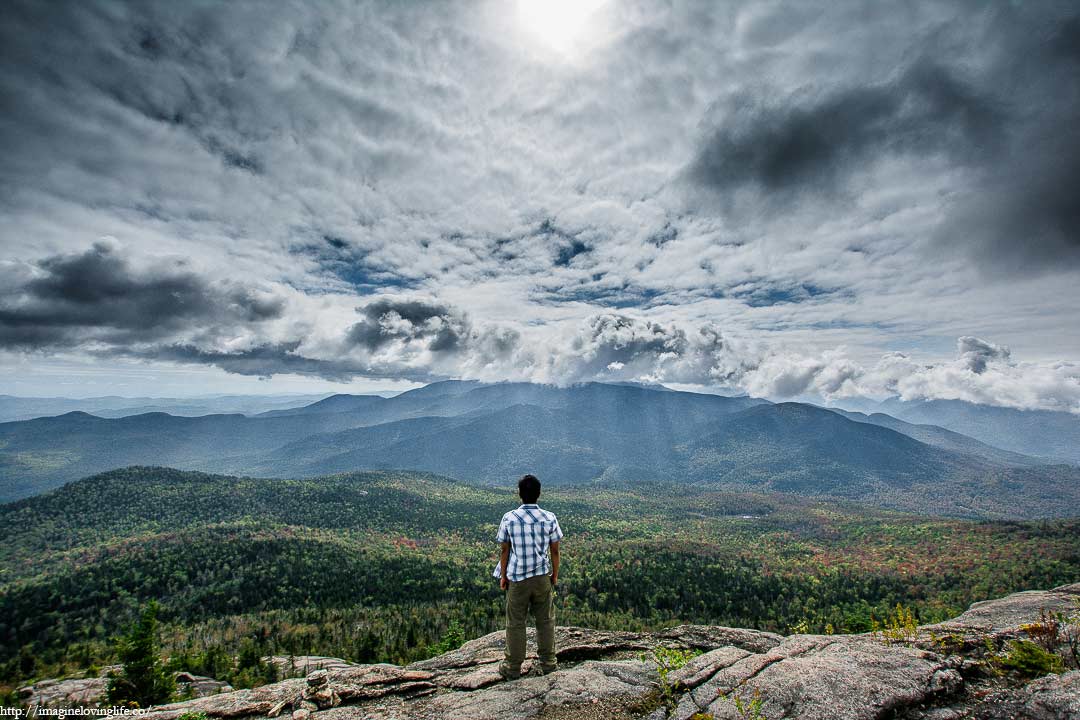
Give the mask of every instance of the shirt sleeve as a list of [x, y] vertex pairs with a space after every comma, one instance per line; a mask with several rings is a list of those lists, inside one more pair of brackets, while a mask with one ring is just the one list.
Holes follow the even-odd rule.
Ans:
[[549, 542], [559, 542], [564, 536], [558, 521], [557, 518], [553, 517], [554, 521], [549, 536]]
[[497, 542], [501, 543], [510, 541], [510, 536], [507, 518], [504, 516], [500, 523], [499, 529], [496, 538]]

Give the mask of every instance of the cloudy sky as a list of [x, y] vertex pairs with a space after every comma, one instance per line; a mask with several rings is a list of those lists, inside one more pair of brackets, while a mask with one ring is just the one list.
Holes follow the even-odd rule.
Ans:
[[443, 377], [543, 381], [632, 380], [771, 397], [942, 397], [1080, 412], [1080, 13], [1073, 2], [664, 2], [541, 0], [445, 3], [276, 2], [9, 2], [0, 5], [0, 391], [28, 395], [142, 395], [404, 388]]

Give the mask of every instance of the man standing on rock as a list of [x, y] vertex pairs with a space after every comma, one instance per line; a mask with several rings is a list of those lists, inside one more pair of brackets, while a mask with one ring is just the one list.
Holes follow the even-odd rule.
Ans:
[[559, 542], [564, 536], [555, 514], [541, 509], [536, 504], [540, 496], [541, 484], [535, 476], [527, 474], [518, 481], [518, 491], [523, 504], [503, 516], [496, 539], [501, 545], [501, 557], [493, 575], [500, 579], [500, 587], [506, 591], [506, 657], [498, 672], [505, 680], [519, 677], [526, 650], [526, 624], [530, 611], [535, 618], [540, 671], [546, 674], [557, 670], [554, 636], [555, 621], [553, 599], [559, 572]]

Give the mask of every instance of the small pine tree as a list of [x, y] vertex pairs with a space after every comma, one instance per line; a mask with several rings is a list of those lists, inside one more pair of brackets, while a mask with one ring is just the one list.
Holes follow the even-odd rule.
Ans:
[[367, 630], [360, 638], [357, 642], [355, 653], [355, 661], [362, 664], [376, 662], [378, 661], [381, 649], [379, 641], [371, 630]]
[[159, 656], [157, 635], [158, 623], [157, 619], [158, 607], [156, 602], [151, 601], [143, 610], [139, 619], [129, 630], [128, 634], [116, 641], [116, 651], [123, 665], [122, 673], [110, 677], [107, 690], [107, 699], [112, 704], [144, 708], [169, 701], [175, 689], [174, 679], [164, 670]]
[[29, 678], [35, 674], [38, 664], [37, 658], [33, 653], [31, 646], [27, 645], [21, 648], [18, 657], [18, 667], [19, 675], [23, 678]]
[[243, 670], [251, 668], [259, 668], [261, 664], [261, 654], [260, 649], [253, 640], [247, 639], [241, 643], [237, 664], [239, 670]]
[[459, 621], [457, 619], [450, 621], [446, 632], [440, 641], [431, 648], [435, 655], [442, 654], [449, 651], [458, 649], [465, 641], [464, 631]]
[[262, 664], [262, 680], [263, 684], [270, 684], [278, 681], [278, 674], [276, 665], [272, 662], [266, 662]]

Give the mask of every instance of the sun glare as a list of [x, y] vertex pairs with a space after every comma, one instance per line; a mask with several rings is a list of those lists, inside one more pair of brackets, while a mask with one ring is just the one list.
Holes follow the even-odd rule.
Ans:
[[519, 0], [518, 5], [519, 20], [524, 30], [547, 47], [567, 56], [580, 49], [587, 39], [590, 17], [607, 0]]

